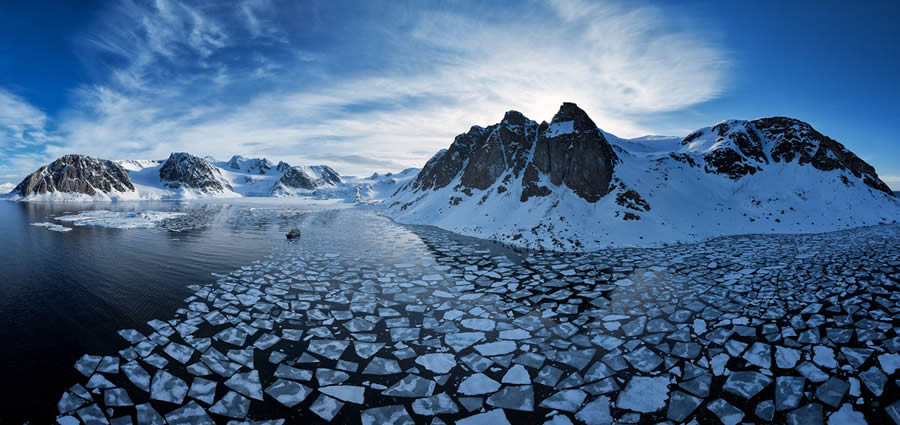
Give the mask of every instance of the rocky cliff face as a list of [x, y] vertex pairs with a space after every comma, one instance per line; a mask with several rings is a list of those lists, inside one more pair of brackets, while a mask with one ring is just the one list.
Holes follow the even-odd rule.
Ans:
[[458, 136], [447, 150], [439, 153], [428, 162], [411, 185], [414, 191], [438, 190], [454, 182], [454, 191], [470, 194], [473, 189], [484, 190], [495, 187], [497, 191], [505, 192], [513, 181], [521, 181], [520, 199], [523, 203], [532, 197], [546, 196], [565, 186], [587, 202], [594, 202], [609, 192], [617, 156], [601, 132], [587, 114], [573, 103], [564, 103], [551, 122], [538, 124], [515, 111], [507, 112], [500, 123], [484, 128], [476, 126]]
[[186, 153], [172, 153], [159, 170], [160, 179], [166, 187], [174, 189], [184, 187], [198, 189], [204, 192], [217, 192], [232, 191], [232, 187], [224, 177], [221, 171], [208, 160]]
[[17, 186], [13, 189], [12, 193], [25, 197], [32, 195], [39, 195], [57, 192], [83, 194], [91, 196], [113, 192], [133, 192], [135, 189], [126, 170], [115, 162], [82, 155], [66, 155], [39, 169], [27, 177]]
[[769, 164], [792, 163], [802, 166], [809, 166], [822, 171], [842, 170], [862, 180], [865, 185], [879, 191], [892, 195], [888, 186], [880, 180], [874, 168], [836, 141], [820, 133], [807, 123], [791, 118], [773, 117], [747, 121], [727, 121], [693, 132], [682, 140], [683, 152], [696, 152], [701, 154], [706, 164], [707, 171], [727, 175], [734, 180], [764, 170]]

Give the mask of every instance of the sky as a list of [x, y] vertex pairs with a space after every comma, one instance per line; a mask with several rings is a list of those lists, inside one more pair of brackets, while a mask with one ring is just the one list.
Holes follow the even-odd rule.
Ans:
[[704, 0], [595, 2], [584, 0], [510, 1], [303, 1], [247, 0], [237, 2], [172, 0], [8, 2], [0, 8], [0, 182], [17, 182], [40, 165], [71, 152], [111, 159], [165, 159], [171, 151], [185, 151], [226, 161], [232, 154], [283, 160], [295, 165], [329, 164], [345, 175], [361, 175], [421, 165], [473, 125], [486, 126], [500, 121], [506, 110], [519, 110], [534, 121], [550, 120], [563, 101], [577, 102], [602, 129], [624, 138], [651, 134], [681, 136], [723, 120], [781, 116], [799, 118], [848, 147], [873, 166], [890, 186], [900, 191], [900, 28], [900, 1], [790, 1], [725, 2]]

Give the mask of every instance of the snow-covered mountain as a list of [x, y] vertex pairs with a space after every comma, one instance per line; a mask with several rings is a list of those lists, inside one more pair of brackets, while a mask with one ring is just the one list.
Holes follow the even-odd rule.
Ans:
[[111, 161], [80, 155], [68, 155], [40, 168], [12, 190], [7, 198], [19, 200], [74, 201], [138, 200], [143, 199], [187, 199], [206, 198], [306, 196], [321, 199], [345, 199], [349, 201], [368, 202], [383, 198], [394, 191], [398, 183], [376, 182], [351, 177], [343, 178], [333, 169], [325, 165], [293, 166], [284, 162], [274, 163], [264, 158], [245, 158], [237, 155], [225, 162], [216, 162], [211, 158], [203, 158], [187, 153], [173, 153], [167, 160], [129, 160]]
[[11, 191], [9, 195], [50, 200], [64, 200], [76, 198], [116, 199], [114, 198], [135, 199], [135, 188], [126, 169], [115, 162], [82, 155], [66, 155], [40, 168], [28, 176]]
[[816, 232], [895, 221], [900, 217], [900, 203], [871, 167], [839, 143], [823, 135], [801, 121], [780, 117], [746, 121], [727, 121], [694, 132], [684, 138], [653, 136], [626, 140], [600, 130], [581, 108], [565, 102], [550, 123], [537, 123], [512, 110], [499, 123], [485, 128], [474, 126], [429, 161], [415, 179], [400, 187], [387, 202], [385, 214], [401, 222], [434, 225], [468, 235], [483, 237], [525, 247], [564, 250], [593, 250], [615, 245], [643, 246], [702, 239], [719, 235], [774, 232], [785, 233]]

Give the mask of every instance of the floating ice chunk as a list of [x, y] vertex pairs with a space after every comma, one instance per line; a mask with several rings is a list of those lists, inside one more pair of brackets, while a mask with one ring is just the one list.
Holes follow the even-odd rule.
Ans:
[[392, 359], [387, 359], [379, 357], [374, 357], [365, 368], [362, 373], [372, 375], [387, 375], [401, 373], [402, 371], [397, 361]]
[[846, 357], [848, 361], [854, 368], [858, 368], [863, 365], [868, 358], [875, 352], [871, 349], [859, 348], [841, 347], [841, 351]]
[[72, 394], [69, 392], [64, 392], [61, 398], [57, 404], [57, 407], [60, 414], [66, 414], [72, 412], [81, 407], [85, 405], [89, 400], [87, 400]]
[[113, 388], [116, 386], [99, 373], [98, 373], [91, 376], [86, 385], [87, 388], [92, 389], [106, 389]]
[[657, 368], [663, 362], [662, 358], [646, 347], [643, 346], [623, 356], [632, 366], [641, 371], [647, 373]]
[[804, 395], [803, 391], [805, 384], [805, 379], [801, 377], [783, 376], [776, 378], [775, 397], [775, 406], [777, 411], [789, 410], [798, 407]]
[[312, 353], [320, 355], [331, 360], [337, 360], [343, 353], [349, 345], [350, 341], [336, 340], [311, 340], [309, 344], [308, 351]]
[[463, 327], [473, 330], [478, 331], [493, 331], [496, 326], [496, 321], [489, 319], [476, 318], [472, 319], [465, 319], [460, 322]]
[[588, 425], [608, 425], [612, 424], [613, 420], [610, 413], [610, 398], [606, 396], [601, 396], [585, 405], [575, 416], [576, 419]]
[[706, 408], [718, 416], [721, 422], [725, 425], [736, 425], [741, 422], [745, 414], [739, 409], [730, 404], [726, 401], [722, 399], [718, 399], [707, 403]]
[[260, 336], [252, 345], [256, 348], [260, 350], [266, 350], [270, 348], [274, 345], [281, 341], [281, 338], [277, 336], [272, 334], [267, 333]]
[[834, 351], [832, 348], [825, 346], [814, 346], [813, 349], [814, 354], [813, 357], [813, 362], [823, 367], [827, 368], [832, 369], [837, 367], [837, 362], [834, 355]]
[[619, 393], [616, 403], [617, 407], [643, 413], [648, 413], [660, 410], [664, 407], [668, 398], [668, 378], [663, 376], [657, 377], [634, 376], [630, 379], [624, 390]]
[[436, 385], [434, 381], [410, 374], [403, 378], [387, 389], [382, 392], [382, 395], [398, 397], [427, 397], [432, 395]]
[[194, 350], [193, 348], [180, 344], [174, 342], [170, 342], [163, 350], [169, 356], [182, 364], [185, 364], [189, 361], [193, 354]]
[[349, 379], [350, 375], [344, 372], [325, 368], [318, 368], [315, 372], [316, 378], [318, 382], [319, 386], [326, 386], [339, 384]]
[[392, 405], [367, 409], [361, 412], [361, 421], [362, 425], [415, 425], [415, 423], [403, 405]]
[[487, 404], [494, 407], [516, 410], [526, 411], [530, 412], [534, 410], [534, 394], [532, 385], [518, 385], [514, 386], [507, 386], [491, 395], [487, 400]]
[[86, 211], [77, 214], [60, 216], [55, 219], [59, 221], [71, 222], [74, 226], [91, 226], [121, 229], [128, 229], [151, 228], [157, 226], [159, 223], [172, 218], [186, 215], [186, 213], [176, 212], [151, 211], [131, 212], [98, 210]]
[[118, 357], [110, 356], [105, 356], [101, 361], [96, 370], [98, 372], [108, 374], [117, 374], [119, 370], [119, 361]]
[[293, 407], [305, 400], [312, 392], [312, 389], [304, 385], [283, 379], [278, 379], [270, 386], [264, 392], [274, 398], [279, 402], [289, 408]]
[[462, 381], [459, 385], [459, 393], [466, 395], [477, 395], [493, 393], [500, 388], [500, 384], [483, 373], [475, 373]]
[[[206, 413], [201, 406], [194, 401], [192, 401], [182, 407], [174, 410], [166, 414], [166, 420], [169, 425], [214, 425], [215, 423]], [[139, 425], [143, 424], [139, 419], [138, 421]]]
[[177, 404], [181, 404], [189, 389], [187, 385], [184, 381], [164, 370], [158, 370], [153, 377], [151, 385], [151, 399], [169, 402]]
[[76, 413], [85, 425], [108, 425], [109, 423], [106, 417], [100, 408], [95, 403], [88, 406], [77, 410]]
[[232, 349], [227, 352], [226, 356], [231, 360], [242, 365], [252, 369], [254, 368], [254, 349], [248, 349], [238, 350]]
[[801, 357], [801, 351], [791, 348], [776, 346], [775, 357], [777, 367], [785, 369], [793, 369]]
[[831, 414], [828, 419], [828, 425], [868, 425], [863, 414], [861, 412], [855, 411], [849, 403], [844, 403], [839, 410]]
[[679, 391], [672, 391], [666, 418], [679, 422], [683, 422], [703, 401], [703, 399], [689, 395], [689, 394]]
[[108, 407], [124, 407], [133, 405], [132, 401], [126, 390], [119, 388], [112, 389], [104, 390], [104, 404]]
[[494, 342], [476, 345], [475, 350], [479, 352], [483, 356], [495, 356], [507, 354], [514, 352], [517, 348], [517, 344], [513, 341], [497, 341], [499, 342]]
[[320, 394], [310, 407], [310, 410], [327, 421], [331, 421], [338, 413], [344, 404], [342, 402], [323, 394]]
[[510, 368], [502, 378], [501, 382], [505, 384], [531, 384], [531, 379], [529, 374], [527, 370], [524, 366], [517, 364]]
[[138, 425], [165, 425], [166, 423], [165, 419], [157, 412], [153, 408], [150, 403], [136, 405], [136, 417]]
[[341, 401], [357, 404], [363, 404], [364, 401], [365, 387], [359, 386], [339, 385], [337, 386], [320, 387], [319, 391]]
[[197, 377], [193, 381], [189, 390], [188, 396], [201, 401], [208, 405], [213, 403], [215, 398], [216, 382], [202, 378]]
[[771, 346], [760, 342], [754, 342], [750, 348], [743, 356], [749, 363], [765, 369], [771, 368]]
[[787, 423], [791, 425], [820, 425], [824, 424], [824, 418], [822, 406], [816, 403], [811, 403], [789, 412], [786, 414]]
[[308, 370], [295, 368], [284, 364], [280, 364], [276, 370], [274, 374], [275, 377], [288, 379], [295, 380], [306, 381], [310, 381], [313, 377], [313, 372]]
[[739, 371], [731, 374], [728, 378], [723, 386], [724, 390], [742, 397], [746, 399], [752, 398], [770, 384], [772, 379], [758, 372], [744, 371]]
[[81, 423], [76, 417], [72, 416], [61, 416], [56, 419], [57, 424], [60, 425], [80, 425]]
[[474, 415], [456, 421], [456, 425], [511, 425], [502, 409], [496, 409], [487, 412]]
[[429, 353], [416, 358], [415, 362], [435, 374], [446, 374], [455, 367], [457, 363], [454, 355], [446, 353]]
[[379, 351], [385, 346], [385, 343], [362, 342], [358, 341], [353, 341], [355, 353], [362, 358], [367, 359], [371, 357]]
[[448, 333], [444, 338], [446, 344], [451, 347], [454, 351], [459, 352], [481, 341], [485, 338], [485, 334], [482, 332], [462, 332], [460, 333]]
[[453, 414], [458, 412], [459, 408], [450, 396], [445, 393], [440, 393], [431, 397], [423, 398], [415, 400], [412, 405], [413, 411], [417, 414], [425, 416], [433, 416], [443, 414]]
[[816, 383], [823, 382], [828, 379], [829, 375], [827, 374], [810, 362], [807, 361], [802, 363], [795, 368], [799, 373], [811, 381]]
[[233, 391], [229, 391], [208, 410], [213, 413], [224, 416], [237, 419], [241, 419], [247, 416], [251, 402], [245, 397]]
[[877, 356], [878, 361], [881, 366], [882, 370], [888, 375], [892, 375], [896, 370], [900, 369], [900, 353], [887, 353]]
[[84, 354], [75, 364], [74, 368], [80, 372], [80, 373], [86, 377], [90, 377], [91, 375], [96, 369], [102, 359], [102, 356], [95, 356]]
[[49, 222], [41, 222], [37, 223], [30, 223], [31, 226], [43, 227], [49, 230], [57, 232], [67, 232], [72, 230], [72, 228], [67, 227], [57, 224]]
[[849, 389], [850, 384], [836, 377], [831, 377], [823, 384], [818, 387], [816, 391], [816, 398], [833, 407], [837, 407]]
[[576, 389], [560, 391], [545, 399], [540, 403], [540, 407], [559, 410], [569, 412], [574, 412], [580, 409], [587, 395], [584, 391]]
[[511, 329], [500, 331], [499, 336], [500, 339], [511, 340], [522, 340], [531, 338], [531, 333], [521, 329]]
[[248, 335], [247, 333], [236, 328], [229, 328], [223, 330], [216, 334], [213, 338], [242, 348], [245, 344], [246, 339]]
[[257, 370], [253, 370], [245, 373], [236, 373], [224, 383], [226, 386], [243, 395], [253, 399], [263, 401], [262, 387], [260, 383], [259, 374]]
[[859, 377], [870, 391], [875, 395], [880, 397], [883, 393], [884, 387], [888, 380], [888, 378], [877, 366], [873, 366], [865, 372], [860, 373]]

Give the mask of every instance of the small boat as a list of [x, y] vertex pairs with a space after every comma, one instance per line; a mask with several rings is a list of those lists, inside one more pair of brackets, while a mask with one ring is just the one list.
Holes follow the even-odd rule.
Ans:
[[286, 234], [286, 238], [290, 240], [291, 239], [299, 239], [301, 235], [301, 234], [300, 230], [296, 229], [292, 229]]

